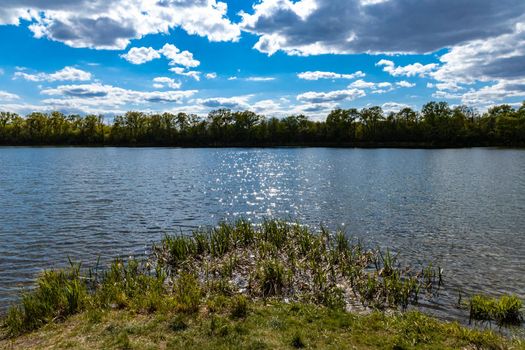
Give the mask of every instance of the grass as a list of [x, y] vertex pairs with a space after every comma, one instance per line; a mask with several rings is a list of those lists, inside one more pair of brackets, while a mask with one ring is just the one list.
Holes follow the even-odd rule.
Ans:
[[493, 298], [483, 295], [475, 295], [469, 300], [470, 319], [480, 321], [494, 321], [499, 325], [519, 325], [523, 320], [523, 314], [521, 311], [523, 305], [521, 300], [515, 296], [505, 295], [499, 298]]
[[[489, 331], [480, 332], [463, 328], [456, 324], [441, 323], [416, 312], [402, 313], [411, 304], [417, 304], [421, 297], [431, 297], [442, 282], [441, 270], [428, 266], [414, 270], [400, 264], [391, 251], [367, 250], [358, 242], [352, 242], [341, 232], [332, 233], [324, 229], [314, 232], [301, 225], [269, 220], [257, 226], [242, 220], [232, 224], [224, 223], [209, 231], [197, 231], [188, 236], [165, 237], [159, 245], [154, 246], [152, 256], [144, 261], [130, 260], [116, 260], [106, 270], [81, 272], [80, 266], [73, 265], [67, 270], [45, 272], [38, 278], [36, 288], [22, 296], [20, 304], [12, 307], [2, 322], [3, 347], [19, 344], [29, 348], [35, 343], [44, 347], [52, 341], [60, 347], [85, 348], [154, 348], [163, 347], [182, 348], [337, 348], [354, 346], [358, 348], [399, 348], [475, 346], [498, 349], [522, 344], [519, 340], [511, 341]], [[506, 297], [496, 301], [487, 301], [479, 296], [471, 299], [471, 315], [473, 319], [494, 319], [502, 324], [522, 318], [520, 301], [514, 297]], [[389, 309], [388, 317], [381, 311]]]
[[154, 314], [144, 314], [125, 309], [106, 310], [98, 322], [92, 323], [85, 312], [73, 316], [62, 323], [51, 323], [32, 333], [0, 341], [0, 348], [5, 349], [67, 349], [263, 349], [291, 349], [296, 348], [321, 349], [525, 349], [523, 341], [516, 339], [506, 339], [492, 331], [483, 331], [465, 328], [455, 323], [444, 323], [414, 311], [386, 315], [381, 312], [359, 315], [311, 304], [297, 303], [288, 304], [276, 301], [265, 303], [261, 301], [253, 303], [244, 318], [231, 317], [233, 302], [227, 297], [229, 306], [213, 312], [203, 305], [199, 311], [191, 315], [181, 314], [174, 310], [158, 312]]

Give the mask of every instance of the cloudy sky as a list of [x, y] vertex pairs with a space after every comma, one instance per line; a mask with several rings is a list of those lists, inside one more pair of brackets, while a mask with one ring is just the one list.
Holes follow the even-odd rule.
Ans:
[[0, 0], [0, 110], [19, 112], [59, 110], [68, 113], [104, 113], [109, 115], [131, 110], [184, 112], [203, 114], [216, 108], [249, 109], [269, 115], [302, 113], [315, 117], [324, 116], [330, 109], [379, 105], [388, 111], [407, 105], [418, 109], [429, 100], [443, 100], [453, 104], [466, 104], [482, 111], [491, 105], [500, 103], [519, 104], [525, 99], [525, 0], [226, 0]]

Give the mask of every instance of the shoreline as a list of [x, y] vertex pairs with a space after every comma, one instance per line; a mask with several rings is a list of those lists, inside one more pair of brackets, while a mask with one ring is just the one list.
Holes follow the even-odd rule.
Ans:
[[[439, 321], [418, 311], [406, 311], [409, 306], [417, 306], [419, 300], [431, 299], [442, 283], [443, 277], [439, 267], [412, 268], [401, 266], [389, 251], [367, 250], [360, 244], [348, 240], [342, 232], [313, 232], [303, 226], [270, 219], [259, 226], [241, 220], [234, 223], [222, 223], [210, 230], [196, 230], [191, 235], [168, 236], [152, 248], [152, 255], [146, 260], [117, 260], [106, 269], [81, 270], [79, 265], [72, 264], [70, 269], [45, 272], [38, 280], [36, 289], [23, 295], [20, 305], [10, 309], [3, 323], [4, 340], [0, 342], [0, 347], [27, 341], [31, 342], [40, 337], [40, 345], [74, 329], [82, 330], [79, 334], [92, 333], [95, 346], [111, 347], [121, 337], [128, 345], [141, 343], [130, 334], [119, 332], [108, 337], [99, 332], [102, 325], [107, 328], [117, 319], [123, 319], [124, 324], [141, 322], [140, 330], [160, 317], [164, 320], [152, 328], [170, 328], [176, 318], [193, 331], [195, 339], [216, 331], [217, 324], [209, 324], [210, 317], [222, 322], [228, 334], [245, 321], [261, 318], [269, 322], [273, 313], [284, 315], [295, 308], [325, 315], [319, 327], [342, 317], [357, 323], [373, 322], [371, 344], [382, 348], [375, 333], [379, 328], [381, 336], [400, 346], [407, 340], [394, 330], [402, 324], [411, 328], [421, 322], [433, 325], [424, 331], [426, 339], [421, 344], [447, 345], [446, 340], [454, 339], [454, 346], [482, 345], [492, 348], [494, 344], [523, 344], [523, 339], [509, 339], [495, 331], [465, 328], [457, 323]], [[501, 326], [523, 321], [521, 301], [510, 296], [506, 299], [494, 300], [480, 296], [475, 304], [472, 299], [463, 307], [470, 307], [474, 320], [495, 322]], [[321, 339], [298, 333], [300, 342], [320, 345]], [[514, 302], [514, 307], [503, 314], [484, 311]], [[334, 329], [334, 337], [343, 337], [345, 329]], [[224, 341], [220, 335], [204, 345], [212, 348], [213, 341]], [[172, 341], [181, 341], [179, 331], [174, 331]], [[297, 332], [307, 325], [300, 322], [293, 329]], [[73, 345], [74, 335], [68, 344], [81, 347], [81, 338]], [[246, 334], [240, 333], [235, 339], [245, 341]], [[261, 342], [270, 343], [275, 339], [263, 337]], [[475, 339], [483, 339], [482, 343], [475, 345]], [[400, 333], [409, 331], [401, 326]], [[285, 343], [272, 345], [281, 348]], [[93, 329], [85, 330], [86, 323]], [[255, 328], [246, 333], [257, 332]]]

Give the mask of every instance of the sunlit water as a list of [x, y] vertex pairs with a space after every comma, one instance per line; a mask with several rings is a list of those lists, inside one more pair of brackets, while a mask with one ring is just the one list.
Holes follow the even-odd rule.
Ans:
[[212, 225], [223, 219], [242, 217], [257, 221], [265, 217], [297, 219], [316, 228], [322, 223], [332, 228], [344, 227], [350, 236], [362, 239], [369, 247], [389, 247], [413, 265], [431, 262], [444, 268], [446, 285], [441, 297], [427, 308], [443, 317], [457, 317], [462, 315], [450, 307], [457, 301], [457, 290], [462, 289], [466, 294], [481, 291], [491, 294], [514, 293], [525, 299], [525, 150], [475, 149], [432, 150], [287, 148], [275, 149], [65, 148], [0, 148], [0, 310], [16, 299], [18, 291], [29, 284], [42, 269], [66, 265], [68, 257], [91, 264], [100, 256], [105, 261], [118, 255], [126, 256], [141, 254], [164, 235], [200, 225]]

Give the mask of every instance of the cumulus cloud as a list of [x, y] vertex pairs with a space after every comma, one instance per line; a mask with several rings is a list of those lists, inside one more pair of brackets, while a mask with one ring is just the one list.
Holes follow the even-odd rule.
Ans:
[[357, 78], [361, 78], [367, 75], [361, 71], [358, 71], [354, 73], [348, 74], [342, 74], [333, 72], [319, 71], [308, 71], [297, 74], [297, 76], [299, 79], [316, 81], [322, 79], [347, 79], [349, 80]]
[[179, 67], [174, 67], [169, 69], [172, 72], [178, 75], [185, 76], [192, 78], [197, 81], [200, 81], [200, 76], [201, 72], [197, 71], [187, 70], [185, 68]]
[[41, 82], [45, 81], [49, 82], [60, 81], [89, 81], [92, 77], [91, 73], [78, 69], [71, 67], [66, 67], [62, 69], [53, 73], [43, 73], [29, 74], [22, 71], [17, 71], [14, 75], [13, 79], [22, 79], [35, 82]]
[[[470, 41], [453, 47], [446, 53], [440, 57], [441, 65], [430, 75], [437, 81], [428, 86], [437, 89], [433, 96], [452, 99], [461, 99], [462, 103], [481, 107], [514, 98], [525, 98], [525, 22], [517, 22], [511, 32], [483, 40]], [[481, 87], [471, 87], [480, 83]]]
[[394, 102], [387, 102], [381, 105], [382, 108], [385, 113], [389, 113], [392, 112], [396, 113], [400, 111], [405, 108], [409, 108], [407, 107], [414, 108], [411, 106], [406, 104]]
[[161, 50], [158, 51], [170, 60], [170, 65], [176, 65], [185, 67], [189, 68], [193, 68], [199, 66], [200, 62], [194, 58], [192, 53], [186, 50], [181, 52], [177, 47], [171, 44], [165, 44]]
[[213, 72], [211, 73], [207, 73], [205, 77], [210, 80], [211, 79], [215, 79], [217, 78], [217, 74]]
[[179, 90], [161, 91], [145, 91], [131, 90], [104, 84], [95, 83], [93, 84], [65, 85], [41, 90], [41, 94], [53, 97], [42, 100], [43, 104], [66, 108], [70, 108], [74, 106], [81, 109], [94, 108], [100, 109], [107, 108], [112, 111], [116, 106], [130, 106], [160, 103], [179, 103], [197, 93], [196, 89], [183, 91]]
[[202, 99], [197, 99], [192, 101], [198, 105], [206, 107], [213, 109], [225, 108], [233, 110], [246, 110], [250, 108], [248, 101], [252, 96], [250, 95], [244, 95], [246, 96], [223, 97], [218, 97]]
[[502, 101], [503, 99], [516, 98], [525, 99], [525, 79], [516, 79], [512, 80], [503, 80], [491, 85], [485, 86], [476, 90], [472, 89], [461, 95], [462, 103], [469, 105], [484, 106], [495, 104]]
[[8, 101], [17, 100], [21, 98], [18, 95], [4, 91], [1, 91], [0, 89], [0, 101]]
[[180, 82], [168, 77], [157, 77], [153, 79], [154, 84], [152, 85], [156, 88], [163, 88], [167, 86], [168, 87], [172, 89], [178, 89], [182, 86]]
[[354, 100], [358, 98], [366, 96], [366, 94], [363, 90], [354, 88], [352, 89], [339, 90], [327, 92], [306, 92], [301, 94], [297, 96], [297, 100], [316, 104], [320, 103], [335, 102], [344, 101], [342, 100], [350, 101]]
[[396, 85], [400, 87], [407, 88], [415, 87], [416, 85], [417, 84], [413, 83], [403, 80], [404, 81], [399, 81], [395, 83]]
[[200, 62], [193, 57], [193, 53], [186, 50], [182, 51], [172, 44], [165, 44], [160, 50], [156, 50], [150, 47], [135, 47], [130, 49], [126, 54], [122, 54], [121, 57], [134, 64], [141, 64], [160, 58], [162, 55], [170, 61], [168, 65], [177, 66], [182, 66], [188, 68], [193, 68], [199, 66]]
[[286, 0], [262, 0], [254, 5], [250, 13], [242, 13], [241, 28], [260, 37], [254, 48], [264, 53], [272, 54], [279, 50], [296, 55], [310, 55], [334, 53], [425, 53], [452, 46], [471, 40], [482, 39], [506, 33], [516, 21], [525, 11], [525, 3], [521, 0], [452, 0], [430, 1], [398, 0], [394, 1], [362, 0], [302, 0], [298, 1]]
[[[353, 82], [349, 85], [349, 87], [363, 89], [373, 89], [377, 87], [379, 85], [376, 83], [372, 82], [368, 82], [361, 79], [360, 79]], [[390, 83], [386, 83], [389, 84], [390, 86]]]
[[134, 47], [129, 50], [126, 54], [122, 54], [121, 57], [125, 59], [129, 62], [137, 65], [145, 63], [161, 57], [159, 53], [154, 49], [150, 47]]
[[404, 66], [398, 66], [396, 67], [393, 61], [382, 59], [376, 63], [376, 66], [382, 66], [384, 71], [395, 77], [402, 76], [412, 77], [415, 76], [424, 77], [434, 70], [435, 70], [438, 65], [434, 63], [424, 65], [418, 62]]
[[4, 0], [0, 12], [0, 24], [21, 25], [20, 18], [30, 22], [29, 27], [36, 38], [46, 38], [64, 43], [72, 47], [103, 49], [124, 49], [132, 39], [139, 39], [148, 34], [167, 33], [174, 28], [180, 27], [189, 34], [206, 37], [211, 41], [237, 41], [240, 36], [240, 28], [227, 18], [227, 3], [213, 0], [65, 0]]

